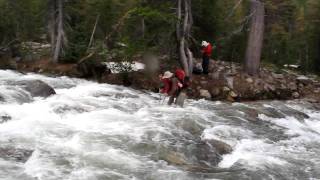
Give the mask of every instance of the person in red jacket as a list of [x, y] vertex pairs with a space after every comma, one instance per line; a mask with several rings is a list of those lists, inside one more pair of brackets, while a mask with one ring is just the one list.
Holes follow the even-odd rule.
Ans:
[[175, 75], [169, 71], [167, 71], [162, 75], [160, 75], [161, 86], [160, 89], [160, 93], [167, 95], [168, 95], [172, 88], [172, 85], [171, 78]]
[[210, 58], [212, 54], [212, 45], [209, 43], [205, 41], [202, 41], [202, 52], [203, 60], [202, 64], [203, 72], [204, 74], [208, 74], [209, 72], [208, 73]]
[[182, 107], [183, 107], [184, 101], [185, 100], [187, 95], [186, 94], [185, 92], [181, 92], [184, 90], [186, 76], [185, 78], [185, 72], [181, 69], [177, 69], [174, 74], [169, 71], [165, 72], [164, 74], [160, 76], [161, 84], [160, 93], [164, 94], [165, 96], [169, 96], [169, 98], [168, 105], [172, 105], [174, 103]]

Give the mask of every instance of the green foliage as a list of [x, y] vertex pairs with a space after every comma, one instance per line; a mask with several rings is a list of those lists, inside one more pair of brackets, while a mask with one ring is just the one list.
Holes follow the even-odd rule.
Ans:
[[[65, 50], [64, 62], [75, 62], [86, 55], [90, 39], [97, 17], [100, 17], [95, 31], [93, 45], [89, 48], [97, 53], [99, 59], [104, 60], [109, 59], [122, 61], [123, 60], [130, 61], [134, 55], [150, 51], [159, 54], [166, 54], [172, 57], [177, 57], [175, 30], [177, 20], [175, 12], [176, 1], [172, 0], [69, 0], [65, 2], [66, 31], [68, 39], [68, 46]], [[274, 63], [278, 68], [285, 64], [301, 64], [305, 72], [314, 71], [320, 73], [320, 0], [264, 0], [266, 11], [265, 35], [262, 59], [266, 63]], [[192, 0], [192, 11], [194, 22], [192, 32], [193, 40], [190, 44], [196, 57], [201, 57], [200, 46], [201, 40], [208, 40], [216, 46], [213, 54], [213, 58], [231, 61], [242, 62], [246, 50], [249, 16], [249, 0], [244, 0], [238, 5], [239, 0]], [[47, 6], [48, 0], [0, 0], [0, 46], [9, 42], [14, 39], [22, 41], [43, 41], [42, 36], [47, 33]], [[126, 46], [118, 46], [119, 42]], [[107, 35], [111, 38], [106, 40]]]
[[22, 1], [14, 0], [0, 0], [0, 43], [9, 41], [13, 39], [25, 40], [36, 39], [40, 39], [39, 35], [45, 34], [44, 23], [44, 19], [43, 19], [45, 11], [45, 2], [38, 0], [26, 0]]

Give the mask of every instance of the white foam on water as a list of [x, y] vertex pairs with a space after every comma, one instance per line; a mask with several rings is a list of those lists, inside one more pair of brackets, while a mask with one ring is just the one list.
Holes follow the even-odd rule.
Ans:
[[[214, 139], [222, 141], [232, 146], [233, 150], [231, 154], [224, 155], [219, 167], [228, 168], [238, 164], [252, 171], [259, 170], [267, 171], [270, 167], [283, 167], [287, 172], [294, 162], [304, 162], [304, 159], [309, 159], [310, 163], [316, 164], [320, 161], [317, 149], [312, 146], [314, 144], [318, 145], [320, 140], [320, 113], [303, 108], [298, 105], [292, 106], [292, 108], [308, 114], [310, 119], [300, 120], [289, 116], [285, 118], [278, 119], [259, 114], [261, 126], [268, 124], [269, 130], [281, 130], [288, 138], [273, 142], [256, 134], [255, 130], [251, 129], [250, 122], [231, 117], [244, 114], [236, 108], [243, 106], [251, 107], [251, 105], [241, 103], [230, 105], [220, 102], [198, 101], [188, 100], [185, 108], [170, 107], [159, 102], [157, 94], [146, 93], [123, 87], [96, 83], [83, 80], [64, 77], [55, 78], [32, 74], [23, 75], [12, 71], [0, 71], [0, 89], [9, 101], [0, 104], [0, 115], [10, 116], [12, 119], [0, 125], [0, 146], [34, 150], [33, 154], [26, 163], [0, 160], [0, 167], [7, 167], [6, 170], [0, 169], [0, 177], [8, 176], [12, 179], [17, 179], [13, 174], [19, 172], [43, 180], [49, 180], [66, 179], [71, 180], [130, 179], [135, 180], [144, 179], [173, 179], [190, 180], [196, 177], [183, 168], [170, 165], [164, 161], [154, 159], [164, 146], [175, 150], [184, 140], [178, 138], [187, 134], [189, 139], [192, 134], [180, 127], [181, 123], [194, 123], [204, 129], [200, 138], [204, 140]], [[31, 98], [31, 102], [19, 103], [14, 100], [20, 98], [19, 94], [28, 93], [21, 89], [8, 90], [7, 80], [39, 79], [54, 87], [57, 94], [48, 98]], [[225, 111], [226, 107], [230, 109], [230, 118], [219, 114], [219, 110]], [[300, 165], [311, 173], [316, 167]], [[275, 107], [267, 102], [262, 105]], [[193, 135], [196, 140], [199, 135]], [[206, 179], [220, 179], [215, 177]], [[138, 149], [142, 147], [143, 151]]]
[[276, 157], [275, 158], [276, 152], [274, 152], [275, 148], [272, 144], [268, 144], [262, 140], [242, 139], [244, 140], [240, 140], [234, 148], [234, 151], [230, 154], [224, 156], [222, 161], [219, 163], [219, 167], [225, 168], [229, 168], [239, 161], [245, 165], [247, 165], [247, 168], [254, 168], [252, 169], [260, 168], [266, 166], [270, 164], [273, 165], [275, 164], [283, 166], [287, 163], [286, 161]]

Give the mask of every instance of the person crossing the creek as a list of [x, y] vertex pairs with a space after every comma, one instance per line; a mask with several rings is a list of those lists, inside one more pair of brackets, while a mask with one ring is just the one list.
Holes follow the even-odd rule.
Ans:
[[203, 59], [202, 64], [203, 74], [208, 74], [209, 72], [209, 66], [210, 58], [212, 54], [212, 46], [209, 42], [205, 41], [202, 41], [202, 45], [201, 43], [202, 48], [201, 53], [202, 51], [202, 57]]
[[189, 85], [187, 85], [189, 81], [189, 78], [185, 76], [185, 72], [181, 69], [177, 69], [174, 74], [169, 71], [165, 72], [161, 77], [160, 75], [161, 84], [160, 93], [164, 94], [165, 96], [169, 96], [168, 106], [169, 105], [176, 104], [182, 107], [183, 107], [184, 103], [184, 101], [187, 97], [186, 92], [183, 90]]

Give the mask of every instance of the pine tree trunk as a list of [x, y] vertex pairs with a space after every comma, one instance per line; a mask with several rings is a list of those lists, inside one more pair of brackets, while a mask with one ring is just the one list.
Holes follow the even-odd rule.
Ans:
[[258, 0], [250, 0], [251, 6], [250, 12], [252, 15], [252, 17], [250, 25], [250, 33], [249, 35], [247, 47], [245, 61], [245, 71], [250, 75], [255, 76], [259, 74], [260, 64], [264, 35], [264, 19], [265, 13], [264, 4]]

